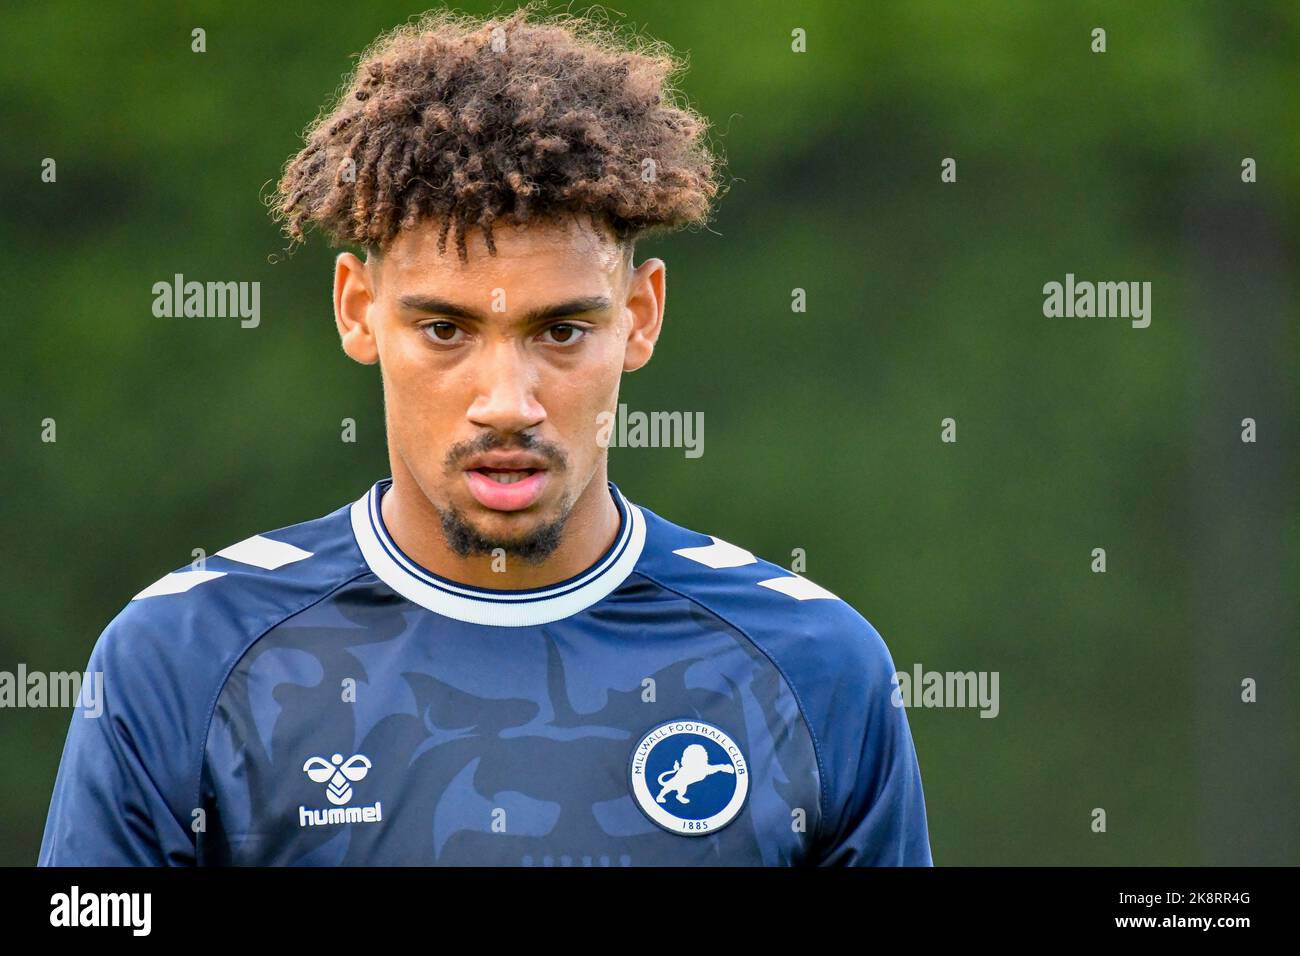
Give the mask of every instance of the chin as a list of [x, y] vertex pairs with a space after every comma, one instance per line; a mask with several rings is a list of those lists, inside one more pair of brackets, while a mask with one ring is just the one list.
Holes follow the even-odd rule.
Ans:
[[[466, 520], [466, 524], [483, 537], [513, 541], [526, 539], [548, 523], [547, 516], [535, 508], [512, 512], [500, 512], [485, 508], [475, 503], [472, 510], [463, 514]], [[559, 515], [550, 515], [552, 520]]]
[[491, 556], [499, 549], [508, 555], [530, 562], [541, 562], [552, 554], [560, 542], [567, 515], [553, 506], [541, 512], [536, 507], [513, 512], [492, 511], [474, 502], [470, 511], [463, 511], [455, 507], [441, 514], [443, 529], [449, 547], [462, 557], [478, 555]]

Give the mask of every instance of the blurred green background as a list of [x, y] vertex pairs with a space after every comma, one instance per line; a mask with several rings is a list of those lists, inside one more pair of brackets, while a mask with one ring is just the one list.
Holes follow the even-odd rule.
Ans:
[[[999, 671], [1000, 716], [982, 720], [975, 710], [911, 710], [937, 864], [1179, 864], [1300, 862], [1297, 617], [1297, 233], [1300, 192], [1300, 4], [1121, 2], [691, 3], [621, 1], [608, 10], [691, 56], [685, 92], [713, 121], [734, 181], [711, 231], [682, 234], [643, 246], [669, 263], [668, 323], [654, 362], [623, 385], [630, 408], [705, 412], [704, 457], [658, 448], [613, 450], [610, 473], [631, 499], [681, 524], [738, 543], [783, 566], [803, 547], [809, 577], [853, 603], [883, 634], [900, 669]], [[315, 114], [371, 39], [422, 9], [394, 2], [305, 4], [27, 4], [8, 7], [0, 37], [0, 196], [3, 212], [3, 374], [0, 378], [0, 670], [81, 670], [98, 633], [136, 591], [205, 550], [329, 512], [388, 472], [378, 375], [341, 355], [329, 305], [332, 250], [318, 238], [286, 261], [268, 261], [285, 245], [259, 200]], [[70, 713], [59, 710], [0, 710], [0, 864], [34, 863]], [[1152, 281], [1152, 323], [1043, 317], [1041, 286], [1070, 272], [1081, 279]], [[179, 272], [188, 279], [261, 282], [261, 327], [243, 330], [236, 319], [155, 319], [151, 286]], [[357, 444], [339, 442], [344, 417], [357, 419]], [[1245, 677], [1259, 681], [1258, 703], [1239, 701]], [[1107, 53], [1090, 52], [1092, 28], [1107, 29]], [[940, 183], [943, 158], [957, 159], [958, 182]], [[1258, 161], [1258, 183], [1240, 181], [1243, 157]], [[207, 30], [207, 53], [190, 52], [192, 28]], [[1258, 421], [1257, 443], [1239, 440], [1244, 417]], [[791, 313], [793, 288], [807, 290], [807, 313]], [[957, 420], [957, 443], [939, 441], [945, 417]], [[44, 158], [57, 160], [57, 183], [40, 182]], [[1095, 547], [1107, 549], [1107, 573], [1090, 571]], [[807, 31], [807, 53], [791, 52], [792, 29]], [[1107, 810], [1107, 833], [1089, 829], [1095, 807]], [[43, 419], [57, 421], [57, 443], [41, 442]]]

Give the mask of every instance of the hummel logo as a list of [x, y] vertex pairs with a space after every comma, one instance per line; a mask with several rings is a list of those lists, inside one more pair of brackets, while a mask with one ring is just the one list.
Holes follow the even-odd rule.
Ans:
[[365, 823], [382, 821], [382, 807], [378, 801], [372, 806], [343, 808], [353, 797], [352, 783], [365, 778], [373, 765], [366, 755], [356, 754], [345, 760], [341, 754], [336, 753], [328, 760], [319, 756], [313, 756], [305, 762], [302, 769], [313, 782], [326, 784], [326, 797], [336, 808], [328, 810], [313, 810], [299, 806], [299, 827], [315, 826], [342, 823]]
[[339, 806], [346, 805], [354, 794], [350, 782], [358, 782], [364, 778], [372, 766], [371, 761], [364, 755], [354, 755], [344, 762], [342, 755], [335, 753], [329, 762], [318, 756], [311, 757], [304, 763], [303, 770], [315, 783], [327, 783], [327, 797], [332, 804]]

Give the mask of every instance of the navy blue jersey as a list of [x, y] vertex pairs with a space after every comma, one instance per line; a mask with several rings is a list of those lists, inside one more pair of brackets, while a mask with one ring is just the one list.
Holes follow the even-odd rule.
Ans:
[[919, 769], [904, 710], [892, 703], [894, 664], [873, 625], [830, 592], [735, 545], [676, 526], [609, 489], [622, 518], [614, 545], [587, 571], [541, 590], [493, 590], [457, 584], [419, 567], [396, 546], [383, 525], [378, 502], [392, 482], [384, 479], [355, 502], [321, 518], [240, 541], [197, 566], [177, 570], [138, 594], [102, 633], [87, 669], [104, 673], [103, 714], [74, 712], [45, 827], [41, 865], [930, 865], [931, 859]]

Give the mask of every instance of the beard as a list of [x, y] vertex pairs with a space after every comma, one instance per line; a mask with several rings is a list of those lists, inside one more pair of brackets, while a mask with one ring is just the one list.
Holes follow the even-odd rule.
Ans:
[[[501, 537], [484, 534], [453, 504], [444, 509], [436, 505], [447, 546], [462, 559], [472, 556], [490, 556], [499, 549], [507, 556], [532, 564], [540, 563], [549, 557], [561, 543], [564, 528], [577, 501], [576, 496], [562, 503], [559, 517], [521, 536]], [[494, 432], [485, 432], [475, 440], [458, 443], [448, 450], [444, 466], [446, 474], [454, 476], [460, 463], [473, 454], [498, 449], [517, 448], [535, 452], [545, 457], [554, 471], [563, 473], [568, 467], [567, 457], [560, 446], [539, 439], [528, 433], [517, 433], [504, 437]]]
[[463, 558], [474, 556], [490, 556], [499, 549], [507, 556], [531, 564], [541, 563], [554, 552], [562, 540], [564, 528], [571, 514], [573, 502], [567, 502], [558, 518], [520, 536], [501, 537], [484, 534], [469, 521], [462, 512], [453, 505], [447, 509], [437, 508], [445, 540], [450, 549]]

